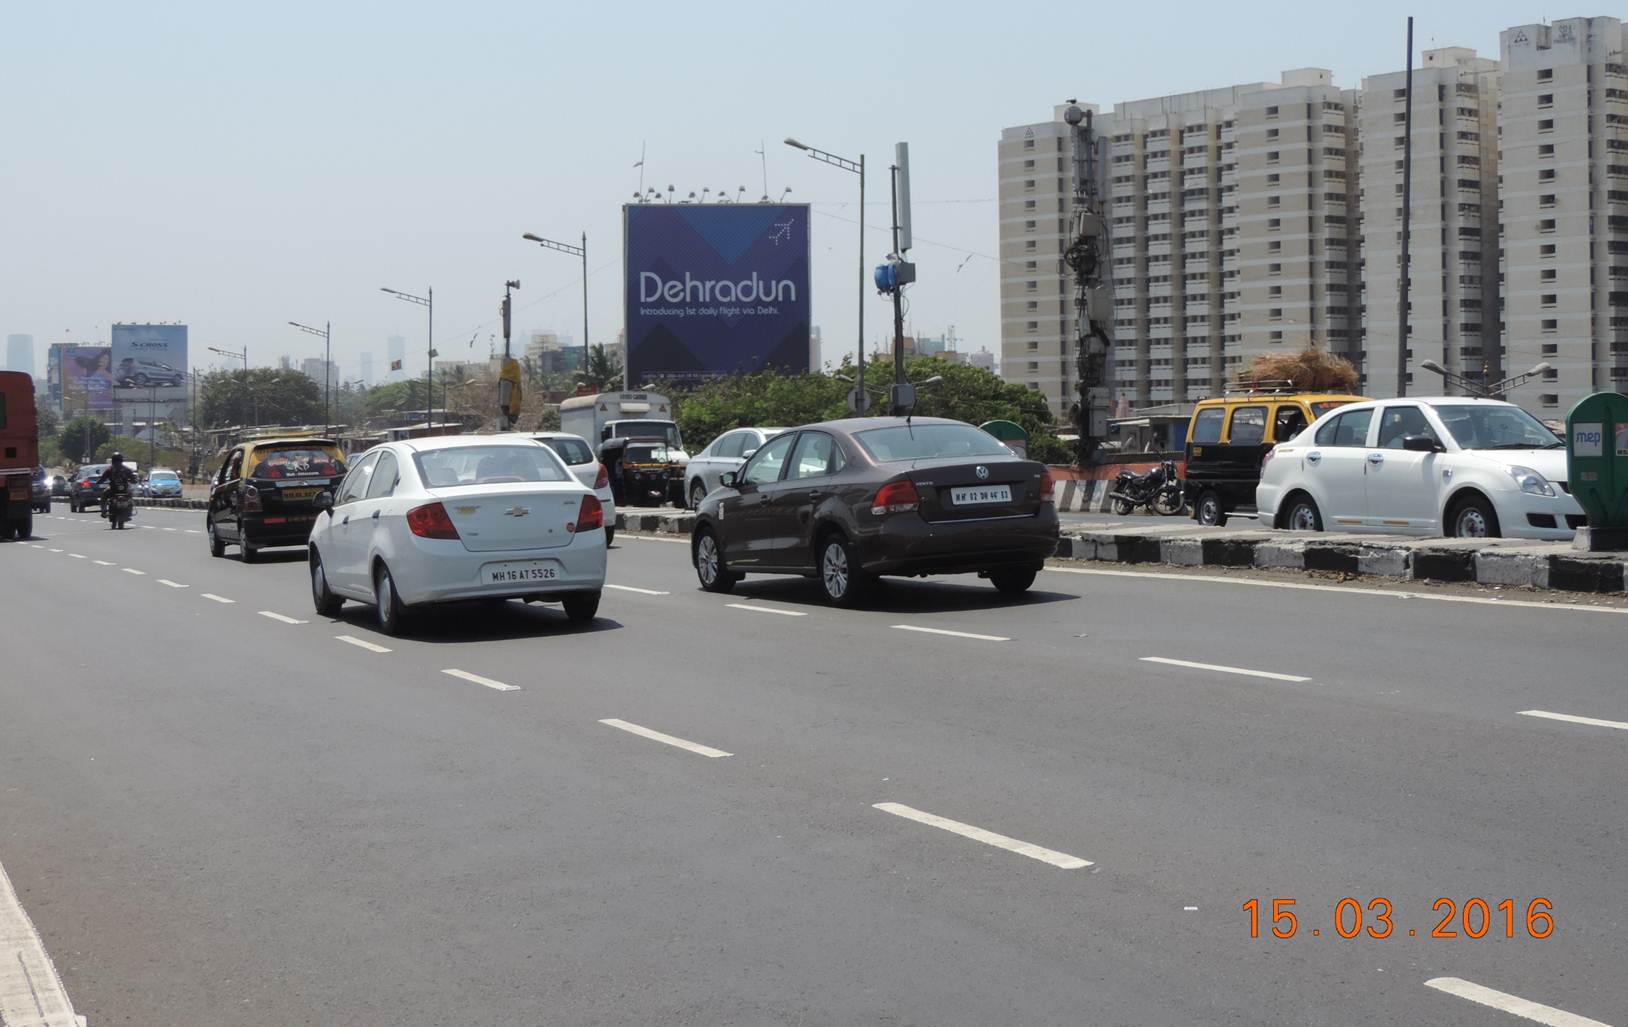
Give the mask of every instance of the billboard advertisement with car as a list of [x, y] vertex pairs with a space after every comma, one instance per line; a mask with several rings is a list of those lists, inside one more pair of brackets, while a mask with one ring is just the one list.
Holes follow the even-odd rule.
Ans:
[[115, 409], [113, 367], [110, 347], [101, 346], [65, 346], [60, 351], [63, 415], [69, 417], [88, 412], [107, 412]]
[[111, 329], [112, 368], [114, 385], [121, 400], [132, 401], [155, 399], [161, 401], [180, 401], [186, 398], [188, 326], [176, 324], [114, 324]]
[[641, 204], [624, 206], [626, 387], [635, 389], [655, 380], [688, 381], [773, 369], [789, 374], [806, 373], [809, 369], [810, 293], [809, 207], [805, 204]]

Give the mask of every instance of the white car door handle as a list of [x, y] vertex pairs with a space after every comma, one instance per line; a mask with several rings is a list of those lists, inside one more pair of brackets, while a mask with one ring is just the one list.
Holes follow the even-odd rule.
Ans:
[[1308, 462], [1314, 465], [1320, 462], [1321, 454], [1315, 450], [1308, 453], [1306, 458]]
[[371, 515], [372, 519], [377, 520], [380, 518], [380, 511], [376, 510]]
[[1384, 460], [1384, 454], [1380, 453], [1370, 453], [1367, 458], [1369, 463], [1375, 466], [1378, 466], [1382, 464]]

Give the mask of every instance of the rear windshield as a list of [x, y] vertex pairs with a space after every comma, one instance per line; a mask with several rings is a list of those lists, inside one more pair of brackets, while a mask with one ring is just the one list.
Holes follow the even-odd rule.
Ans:
[[678, 445], [678, 431], [675, 422], [660, 420], [626, 420], [612, 423], [612, 437], [643, 438], [660, 438], [672, 445]]
[[1313, 420], [1331, 410], [1341, 407], [1355, 401], [1356, 400], [1339, 400], [1335, 401], [1315, 401], [1310, 404], [1313, 412]]
[[452, 447], [415, 453], [414, 459], [421, 478], [429, 488], [446, 488], [497, 483], [574, 481], [559, 459], [547, 448], [531, 444]]
[[295, 445], [257, 448], [253, 454], [254, 466], [248, 477], [266, 479], [280, 479], [314, 477], [335, 477], [343, 475], [346, 469], [337, 449], [333, 448]]
[[855, 438], [868, 454], [878, 462], [887, 462], [940, 457], [1009, 457], [1013, 454], [1001, 442], [982, 430], [966, 424], [926, 424], [893, 426], [858, 432]]
[[595, 459], [591, 451], [583, 440], [572, 438], [545, 438], [537, 440], [557, 453], [568, 464], [575, 465], [592, 463]]

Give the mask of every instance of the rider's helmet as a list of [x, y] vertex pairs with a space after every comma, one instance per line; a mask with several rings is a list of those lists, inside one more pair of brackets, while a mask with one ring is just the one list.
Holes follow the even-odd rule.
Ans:
[[113, 466], [122, 466], [123, 462], [123, 458], [122, 453], [115, 451], [110, 456], [110, 461]]

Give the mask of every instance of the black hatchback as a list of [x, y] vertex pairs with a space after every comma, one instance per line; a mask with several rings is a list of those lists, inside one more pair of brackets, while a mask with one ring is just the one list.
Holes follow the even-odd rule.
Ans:
[[746, 573], [796, 574], [818, 578], [827, 600], [842, 607], [858, 603], [878, 577], [978, 573], [1008, 595], [1026, 591], [1058, 543], [1060, 526], [1046, 465], [1017, 457], [1003, 443], [971, 424], [947, 419], [879, 417], [830, 421], [789, 430], [765, 443], [738, 472], [726, 472], [721, 485], [699, 507], [692, 535], [692, 560], [704, 590], [727, 593]]

